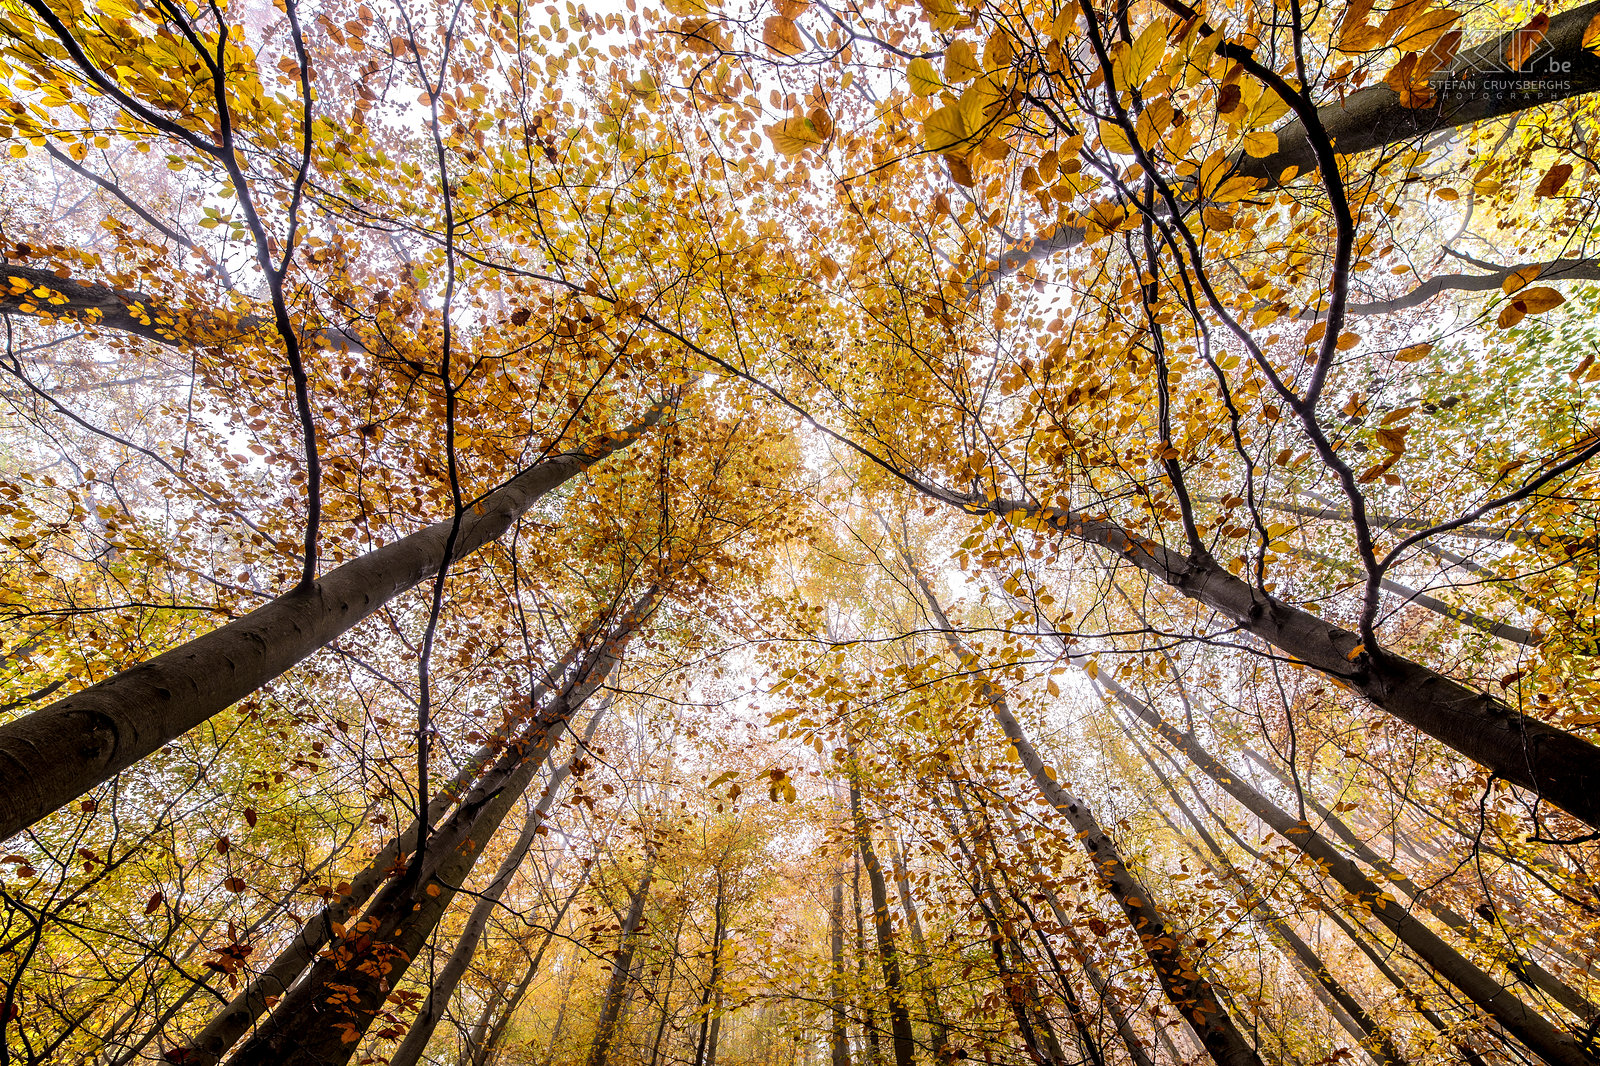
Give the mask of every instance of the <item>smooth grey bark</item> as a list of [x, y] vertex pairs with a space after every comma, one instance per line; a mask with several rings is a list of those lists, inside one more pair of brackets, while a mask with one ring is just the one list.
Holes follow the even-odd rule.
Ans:
[[[265, 970], [252, 979], [227, 1003], [185, 1047], [184, 1066], [210, 1066], [228, 1052], [268, 1009], [268, 999], [282, 996], [303, 973], [332, 937], [334, 923], [345, 924], [391, 875], [399, 860], [415, 851], [419, 824], [414, 817], [405, 830], [387, 843], [349, 882], [350, 890], [328, 904], [307, 922]], [[448, 803], [463, 795], [511, 738], [504, 725], [464, 763], [450, 782], [438, 791], [438, 798]], [[576, 662], [581, 649], [574, 647], [549, 672], [549, 677], [530, 694], [529, 706], [536, 706], [554, 686], [564, 680]], [[535, 722], [522, 732], [521, 743], [531, 744], [542, 727]]]
[[849, 774], [849, 798], [858, 854], [867, 871], [877, 949], [884, 976], [887, 1005], [890, 1021], [891, 1048], [896, 1066], [914, 1066], [915, 1042], [901, 977], [898, 946], [889, 910], [886, 881], [871, 839], [871, 828], [861, 802], [858, 765], [856, 761], [853, 740], [846, 736], [850, 755]]
[[381, 1010], [390, 989], [404, 976], [466, 880], [485, 847], [537, 773], [572, 716], [601, 685], [617, 664], [621, 651], [659, 600], [659, 589], [651, 589], [610, 630], [596, 637], [596, 646], [551, 702], [535, 718], [545, 733], [534, 742], [510, 745], [429, 838], [428, 860], [419, 870], [413, 863], [402, 876], [389, 881], [347, 935], [320, 955], [309, 971], [229, 1060], [231, 1066], [344, 1066]]
[[[1211, 983], [1173, 937], [1161, 935], [1168, 924], [1148, 890], [1122, 860], [1119, 850], [1085, 803], [1062, 788], [1022, 730], [1001, 690], [981, 670], [977, 675], [981, 695], [1035, 783], [1042, 798], [1072, 826], [1102, 888], [1119, 906], [1136, 932], [1158, 980], [1175, 1009], [1190, 1022], [1208, 1053], [1221, 1066], [1263, 1066], [1258, 1054], [1234, 1024]], [[951, 650], [965, 661], [971, 658], [927, 582], [903, 547], [901, 552], [908, 570], [919, 586], [931, 616]]]
[[653, 878], [655, 858], [652, 853], [646, 862], [638, 888], [631, 894], [629, 909], [623, 921], [607, 987], [587, 1061], [588, 1066], [607, 1066], [622, 1012], [623, 1002], [632, 967], [640, 929]]
[[449, 958], [435, 979], [429, 994], [403, 1040], [390, 1057], [388, 1066], [416, 1066], [461, 979], [475, 955], [483, 934], [502, 897], [525, 858], [572, 771], [573, 762], [580, 758], [609, 707], [608, 700], [602, 702], [591, 717], [573, 756], [553, 772], [538, 803], [527, 819], [492, 880], [481, 892]]
[[[1593, 2], [1551, 17], [1541, 48], [1519, 71], [1509, 71], [1503, 55], [1520, 31], [1514, 30], [1459, 53], [1454, 61], [1428, 79], [1435, 98], [1430, 106], [1406, 107], [1388, 85], [1371, 85], [1318, 108], [1318, 121], [1340, 155], [1353, 155], [1408, 142], [1433, 133], [1512, 114], [1600, 89], [1600, 57], [1582, 48], [1582, 35], [1590, 20], [1600, 11], [1600, 3]], [[1304, 124], [1298, 118], [1277, 129], [1278, 150], [1260, 159], [1241, 153], [1233, 159], [1233, 173], [1257, 178], [1263, 190], [1277, 188], [1292, 167], [1291, 179], [1316, 169], [1315, 149]], [[986, 273], [975, 283], [988, 285], [1033, 261], [1080, 246], [1086, 236], [1081, 228], [1064, 225], [1047, 234], [1024, 242], [1002, 253], [997, 270]]]
[[[240, 619], [0, 727], [0, 840], [10, 837], [276, 678], [404, 592], [438, 573], [455, 523], [447, 518], [335, 568], [306, 589], [287, 592]], [[498, 539], [540, 498], [595, 463], [626, 446], [658, 421], [666, 406], [661, 401], [631, 428], [595, 438], [582, 450], [560, 454], [530, 467], [468, 508], [455, 532], [451, 563]]]
[[1002, 498], [992, 500], [974, 496], [965, 502], [969, 510], [1005, 516], [1020, 514], [1082, 542], [1104, 548], [1187, 597], [1224, 615], [1246, 632], [1358, 692], [1376, 706], [1514, 784], [1596, 828], [1600, 828], [1600, 747], [1515, 710], [1503, 700], [1471, 688], [1389, 650], [1368, 649], [1357, 634], [1255, 588], [1210, 558], [1193, 559], [1107, 520], [1068, 510]]
[[1097, 679], [1122, 707], [1146, 724], [1261, 821], [1321, 865], [1325, 872], [1422, 960], [1538, 1056], [1557, 1066], [1594, 1066], [1597, 1060], [1584, 1051], [1576, 1039], [1524, 1003], [1500, 982], [1459, 953], [1403, 907], [1307, 823], [1293, 817], [1226, 768], [1205, 750], [1195, 737], [1170, 724], [1151, 707], [1106, 676]]
[[830, 1039], [831, 1066], [851, 1066], [846, 1013], [843, 1007], [845, 970], [843, 908], [843, 870], [835, 864], [832, 876], [832, 896], [829, 913], [830, 929], [830, 950], [832, 962], [830, 977], [831, 1020]]

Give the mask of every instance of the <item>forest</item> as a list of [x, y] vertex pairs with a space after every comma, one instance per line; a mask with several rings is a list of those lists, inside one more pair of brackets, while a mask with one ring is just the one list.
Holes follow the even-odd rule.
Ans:
[[588, 0], [0, 0], [0, 1066], [1526, 1066], [1600, 1063], [1600, 0], [1558, 9], [1527, 0]]

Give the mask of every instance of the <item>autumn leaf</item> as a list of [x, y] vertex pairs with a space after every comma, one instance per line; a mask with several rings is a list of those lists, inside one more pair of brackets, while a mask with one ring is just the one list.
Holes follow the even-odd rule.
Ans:
[[790, 157], [797, 156], [812, 148], [819, 147], [825, 140], [808, 117], [797, 116], [788, 118], [764, 128], [775, 149], [782, 155]]
[[1536, 195], [1540, 197], [1551, 197], [1557, 194], [1564, 186], [1573, 173], [1573, 168], [1570, 164], [1559, 163], [1552, 166], [1543, 176], [1536, 189]]
[[960, 84], [981, 77], [984, 72], [971, 44], [963, 39], [956, 39], [946, 48], [943, 71], [945, 80], [952, 84]]
[[914, 94], [921, 97], [931, 96], [940, 91], [944, 86], [932, 64], [927, 58], [919, 57], [910, 62], [907, 68], [908, 84]]
[[767, 18], [763, 24], [762, 39], [764, 44], [779, 54], [785, 56], [795, 56], [805, 51], [805, 46], [796, 23], [780, 15]]

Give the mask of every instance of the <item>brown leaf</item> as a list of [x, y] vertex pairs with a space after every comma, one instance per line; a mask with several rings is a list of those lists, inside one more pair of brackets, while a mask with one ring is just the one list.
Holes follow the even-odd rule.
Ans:
[[1554, 196], [1565, 184], [1573, 172], [1573, 167], [1565, 163], [1558, 163], [1551, 167], [1544, 175], [1536, 189], [1536, 195], [1540, 197], [1547, 197]]
[[155, 891], [148, 900], [144, 908], [144, 913], [149, 916], [159, 910], [164, 901], [164, 893], [160, 891]]

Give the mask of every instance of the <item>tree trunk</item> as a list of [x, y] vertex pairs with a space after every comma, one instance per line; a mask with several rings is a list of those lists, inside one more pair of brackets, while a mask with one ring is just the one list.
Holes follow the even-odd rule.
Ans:
[[[1207, 1051], [1219, 1066], [1262, 1066], [1261, 1060], [1230, 1018], [1211, 984], [1174, 938], [1163, 933], [1168, 924], [1149, 892], [1123, 861], [1115, 845], [1101, 827], [1088, 806], [1065, 790], [1056, 780], [1022, 730], [999, 688], [979, 671], [979, 690], [1046, 802], [1069, 822], [1089, 857], [1093, 871], [1102, 888], [1123, 910], [1150, 960], [1161, 987], [1178, 1012], [1191, 1022]], [[928, 584], [907, 555], [906, 561], [948, 646], [965, 662], [972, 660]]]
[[720, 868], [717, 872], [717, 891], [714, 904], [713, 917], [714, 924], [710, 973], [702, 993], [700, 1006], [701, 1022], [693, 1066], [708, 1066], [707, 1047], [712, 1041], [713, 1001], [717, 999], [721, 979], [723, 938], [725, 933], [723, 909], [724, 899], [724, 880]]
[[[287, 592], [238, 620], [128, 669], [29, 715], [0, 726], [0, 840], [10, 837], [276, 678], [404, 592], [439, 572], [454, 522], [443, 520], [337, 567], [307, 589]], [[467, 510], [457, 530], [450, 563], [498, 539], [542, 496], [627, 444], [658, 421], [665, 405], [657, 403], [640, 423], [617, 434], [595, 438], [582, 450], [561, 454], [529, 468]]]
[[878, 953], [884, 975], [887, 1004], [890, 1019], [891, 1045], [896, 1066], [914, 1066], [915, 1041], [901, 980], [898, 949], [888, 905], [886, 881], [871, 841], [871, 829], [860, 800], [859, 765], [856, 760], [853, 740], [846, 739], [850, 752], [849, 775], [849, 794], [857, 848], [868, 875]]
[[896, 884], [911, 940], [915, 959], [920, 976], [918, 985], [921, 990], [929, 1028], [929, 1045], [933, 1062], [942, 1066], [947, 1060], [947, 1028], [939, 1002], [937, 987], [933, 978], [930, 958], [918, 911], [911, 890], [907, 869], [901, 847], [891, 832], [887, 837]]
[[1381, 1066], [1405, 1066], [1406, 1062], [1388, 1033], [1344, 987], [1305, 941], [1267, 905], [1264, 899], [1231, 862], [1218, 842], [1136, 737], [1130, 732], [1129, 739], [1163, 788], [1210, 854], [1208, 859], [1163, 811], [1161, 816], [1175, 834], [1203, 864], [1234, 885], [1242, 902], [1256, 915], [1272, 938], [1287, 952], [1311, 990], [1352, 1038]]
[[[1592, 1025], [1600, 1015], [1600, 1009], [1575, 989], [1534, 960], [1521, 957], [1514, 945], [1501, 944], [1477, 929], [1472, 922], [1449, 906], [1433, 898], [1379, 854], [1341, 819], [1306, 791], [1297, 789], [1309, 807], [1359, 859], [1377, 872], [1385, 883], [1400, 889], [1463, 938], [1488, 948], [1514, 973], [1529, 985], [1548, 995], [1586, 1025]], [[1244, 754], [1288, 787], [1295, 787], [1293, 779], [1260, 753], [1245, 747]]]
[[[1356, 634], [1264, 593], [1224, 569], [1215, 559], [1189, 558], [1110, 521], [1017, 500], [971, 497], [962, 502], [969, 509], [1003, 516], [1021, 514], [1078, 541], [1102, 547], [1188, 597], [1225, 615], [1243, 630], [1365, 696], [1372, 703], [1516, 785], [1529, 790], [1595, 828], [1600, 828], [1600, 747], [1514, 710], [1506, 701], [1470, 689], [1437, 672], [1391, 652], [1367, 648]], [[1588, 6], [1600, 10], [1600, 0]]]
[[830, 948], [832, 960], [832, 969], [830, 977], [831, 1021], [830, 1045], [832, 1066], [851, 1066], [850, 1053], [847, 1031], [847, 1015], [843, 1007], [845, 970], [843, 910], [843, 869], [835, 864], [832, 877], [832, 900], [829, 913], [830, 925]]
[[266, 1021], [229, 1060], [232, 1066], [342, 1066], [354, 1052], [391, 991], [424, 945], [492, 836], [532, 780], [571, 715], [597, 689], [615, 665], [621, 649], [658, 599], [652, 590], [608, 634], [536, 722], [547, 731], [538, 743], [507, 749], [430, 838], [428, 863], [389, 882], [343, 939], [320, 957], [303, 981], [293, 988]]
[[[210, 1066], [221, 1058], [267, 1010], [267, 999], [279, 997], [297, 980], [333, 935], [333, 923], [344, 924], [392, 874], [399, 858], [414, 851], [419, 826], [414, 817], [410, 825], [382, 848], [364, 869], [350, 879], [350, 890], [309, 920], [268, 966], [230, 1000], [185, 1047], [184, 1066]], [[511, 737], [504, 725], [471, 756], [438, 795], [442, 802], [452, 802], [465, 792]], [[575, 646], [549, 673], [548, 682], [565, 678], [576, 662], [581, 648]], [[530, 697], [530, 706], [537, 706], [548, 692], [550, 684], [539, 684]], [[523, 729], [520, 743], [532, 744], [539, 726]]]
[[553, 772], [535, 809], [527, 818], [521, 831], [489, 885], [481, 892], [448, 960], [436, 978], [427, 998], [403, 1040], [390, 1058], [388, 1066], [416, 1066], [460, 981], [475, 955], [483, 934], [503, 895], [537, 837], [537, 832], [561, 793], [572, 767], [592, 738], [609, 705], [606, 700], [595, 711], [572, 758]]
[[610, 977], [587, 1060], [588, 1066], [607, 1066], [620, 1020], [643, 917], [653, 878], [655, 859], [652, 853], [647, 860], [638, 888], [632, 895], [628, 911], [619, 934], [619, 944], [614, 957]]
[[861, 863], [860, 852], [856, 850], [853, 856], [852, 898], [856, 931], [857, 981], [861, 1022], [869, 1066], [882, 1066], [882, 1056], [876, 1010], [872, 1006], [872, 984], [868, 976], [867, 949], [864, 920], [861, 905], [861, 889], [860, 885]]
[[1395, 901], [1307, 823], [1295, 819], [1220, 764], [1192, 736], [1167, 723], [1155, 710], [1103, 675], [1097, 680], [1126, 708], [1186, 756], [1191, 763], [1269, 827], [1319, 863], [1333, 879], [1419, 957], [1525, 1045], [1548, 1062], [1562, 1066], [1592, 1066], [1595, 1062], [1574, 1039], [1522, 1002], [1501, 983], [1456, 951]]

